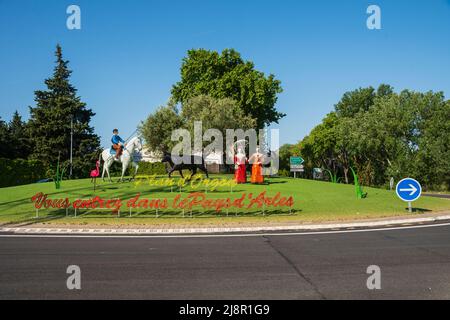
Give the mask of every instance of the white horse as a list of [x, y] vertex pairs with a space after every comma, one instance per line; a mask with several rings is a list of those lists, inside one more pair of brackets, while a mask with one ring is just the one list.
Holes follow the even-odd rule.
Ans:
[[122, 163], [122, 175], [118, 182], [122, 182], [125, 172], [131, 161], [132, 165], [135, 169], [133, 176], [134, 179], [138, 169], [138, 162], [133, 160], [133, 155], [136, 150], [141, 151], [142, 149], [142, 143], [140, 137], [133, 137], [129, 142], [125, 144], [123, 152], [118, 160], [115, 155], [111, 155], [110, 149], [104, 149], [102, 153], [101, 152], [101, 157], [104, 162], [103, 166], [102, 179], [104, 181], [105, 170], [111, 183], [112, 182], [109, 171], [109, 169], [113, 162], [116, 161]]

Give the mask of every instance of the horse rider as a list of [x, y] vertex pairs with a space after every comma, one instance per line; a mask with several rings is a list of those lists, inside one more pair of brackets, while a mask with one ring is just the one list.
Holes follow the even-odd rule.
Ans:
[[122, 155], [125, 142], [119, 135], [119, 133], [118, 129], [114, 129], [113, 131], [113, 135], [111, 139], [112, 144], [112, 148], [116, 151], [116, 159], [120, 159], [118, 158]]

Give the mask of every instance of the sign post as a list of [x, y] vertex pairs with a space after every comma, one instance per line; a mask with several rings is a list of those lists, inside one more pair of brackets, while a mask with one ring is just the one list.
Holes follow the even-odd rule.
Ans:
[[408, 210], [411, 214], [412, 212], [412, 202], [415, 201], [420, 198], [422, 190], [422, 188], [419, 182], [414, 179], [410, 178], [405, 178], [398, 182], [398, 183], [396, 187], [396, 193], [398, 197], [402, 200], [406, 202], [408, 202]]
[[304, 172], [304, 168], [303, 163], [304, 163], [304, 159], [300, 157], [290, 157], [290, 172], [294, 172], [294, 178], [296, 178], [296, 172]]
[[390, 182], [390, 189], [392, 192], [394, 184], [394, 179], [395, 178], [391, 177]]

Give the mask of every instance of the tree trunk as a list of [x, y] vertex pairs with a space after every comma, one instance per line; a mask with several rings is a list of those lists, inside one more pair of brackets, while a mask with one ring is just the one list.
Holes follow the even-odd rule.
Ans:
[[347, 184], [349, 183], [348, 174], [349, 169], [346, 167], [343, 168], [344, 172], [344, 176], [346, 184]]

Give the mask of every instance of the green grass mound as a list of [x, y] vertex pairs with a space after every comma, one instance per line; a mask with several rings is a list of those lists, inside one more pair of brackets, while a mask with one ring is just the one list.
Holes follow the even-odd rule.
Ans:
[[[32, 222], [42, 222], [68, 224], [107, 224], [111, 222], [123, 224], [152, 224], [169, 223], [175, 220], [185, 222], [191, 217], [198, 221], [202, 218], [213, 224], [219, 219], [237, 219], [241, 221], [265, 220], [282, 221], [335, 221], [407, 215], [406, 204], [398, 199], [395, 192], [372, 188], [363, 188], [368, 194], [366, 199], [357, 199], [354, 186], [309, 180], [285, 178], [269, 178], [264, 185], [247, 184], [234, 186], [232, 190], [229, 186], [221, 186], [214, 190], [206, 189], [202, 186], [192, 187], [188, 185], [183, 188], [151, 185], [144, 180], [139, 183], [133, 182], [102, 182], [99, 178], [95, 192], [90, 179], [63, 181], [61, 189], [56, 190], [53, 183], [41, 183], [0, 189], [0, 224]], [[169, 203], [176, 197], [185, 197], [194, 192], [207, 192], [207, 199], [225, 198], [238, 199], [243, 193], [257, 195], [265, 191], [267, 196], [272, 197], [279, 192], [284, 197], [293, 197], [294, 201], [292, 208], [287, 207], [237, 208], [223, 209], [219, 211], [195, 207], [192, 211], [171, 208], [158, 210], [152, 209], [133, 209], [130, 216], [128, 208], [124, 206], [120, 211], [120, 217], [112, 210], [77, 210], [77, 217], [74, 219], [74, 209], [39, 209], [39, 218], [36, 220], [36, 211], [30, 198], [39, 192], [47, 194], [50, 199], [68, 198], [71, 203], [77, 199], [87, 199], [97, 196], [104, 199], [119, 198], [125, 202], [140, 193], [140, 199], [160, 199], [167, 198]], [[423, 197], [413, 204], [415, 210], [414, 214], [450, 210], [450, 200]], [[231, 179], [232, 175], [212, 175], [212, 179]]]

